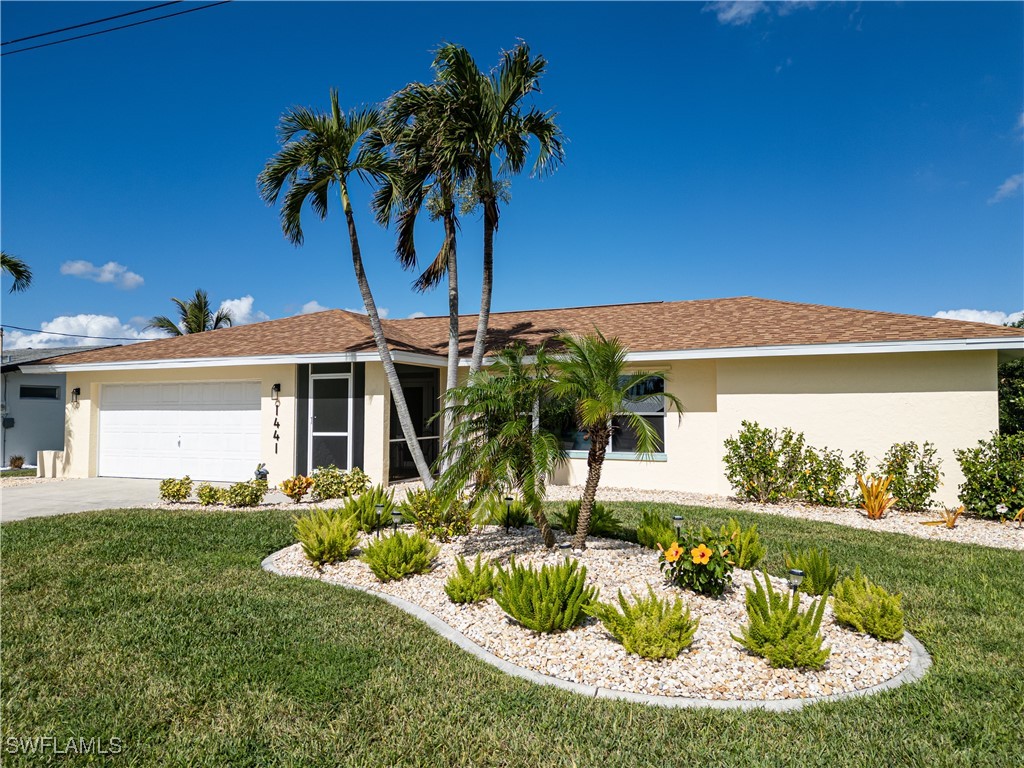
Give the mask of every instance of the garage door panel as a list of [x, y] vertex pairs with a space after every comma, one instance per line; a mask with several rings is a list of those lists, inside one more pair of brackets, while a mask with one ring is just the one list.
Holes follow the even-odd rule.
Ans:
[[136, 385], [105, 385], [101, 390], [99, 440], [99, 475], [162, 478], [187, 474], [195, 480], [239, 481], [250, 478], [260, 458], [260, 399], [258, 382], [203, 382], [199, 383], [163, 383]]

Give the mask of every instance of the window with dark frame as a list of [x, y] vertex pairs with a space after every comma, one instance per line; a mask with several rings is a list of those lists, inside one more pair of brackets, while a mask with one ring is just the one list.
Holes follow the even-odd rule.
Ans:
[[[649, 400], [627, 403], [627, 411], [639, 415], [653, 427], [658, 436], [660, 445], [659, 452], [664, 452], [666, 414], [664, 397], [651, 397]], [[634, 430], [629, 427], [627, 415], [623, 414], [612, 417], [612, 435], [608, 449], [609, 453], [636, 454], [636, 435]], [[590, 447], [590, 442], [585, 433], [567, 422], [560, 425], [552, 425], [553, 431], [561, 435], [562, 444], [565, 449], [575, 451], [587, 451]], [[632, 389], [630, 395], [634, 397], [663, 394], [665, 384], [663, 378], [655, 377]]]
[[34, 399], [59, 400], [61, 395], [59, 386], [27, 385], [20, 386], [19, 395], [20, 399]]

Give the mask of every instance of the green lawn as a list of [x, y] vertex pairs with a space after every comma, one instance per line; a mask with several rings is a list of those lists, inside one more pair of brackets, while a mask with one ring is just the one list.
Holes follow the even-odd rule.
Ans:
[[0, 473], [0, 477], [7, 478], [36, 477], [38, 471], [34, 468], [28, 469], [20, 469], [8, 470]]
[[[309, 581], [276, 577], [258, 569], [263, 556], [291, 543], [289, 514], [276, 512], [208, 512], [124, 510], [16, 522], [2, 526], [2, 763], [24, 765], [28, 759], [7, 753], [7, 737], [120, 737], [125, 749], [110, 764], [201, 766], [678, 766], [980, 766], [1019, 765], [1024, 751], [1024, 555], [1014, 552], [936, 542], [778, 517], [737, 515], [745, 524], [756, 520], [769, 547], [769, 568], [779, 572], [783, 545], [828, 544], [836, 562], [861, 565], [886, 587], [903, 591], [908, 627], [933, 654], [935, 665], [922, 682], [874, 697], [783, 714], [669, 710], [585, 698], [507, 677], [451, 646], [409, 616], [367, 595]], [[734, 512], [686, 509], [687, 521], [718, 523]], [[615, 507], [635, 520], [636, 507], [616, 503]]]

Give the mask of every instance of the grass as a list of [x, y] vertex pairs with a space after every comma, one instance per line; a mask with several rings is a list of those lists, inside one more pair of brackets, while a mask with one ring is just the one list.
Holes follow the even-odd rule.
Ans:
[[0, 477], [7, 478], [36, 477], [38, 471], [34, 468], [28, 469], [18, 469], [6, 470], [0, 473]]
[[[125, 747], [116, 765], [223, 766], [640, 766], [684, 764], [764, 766], [1019, 765], [1022, 752], [1024, 614], [1020, 599], [1024, 570], [1022, 554], [785, 518], [660, 505], [665, 514], [682, 513], [686, 524], [756, 521], [769, 550], [767, 568], [780, 573], [785, 543], [798, 547], [827, 544], [836, 561], [847, 571], [856, 563], [886, 588], [903, 592], [908, 627], [934, 655], [935, 666], [922, 682], [861, 700], [817, 705], [789, 714], [662, 709], [586, 698], [510, 678], [453, 647], [411, 617], [370, 596], [308, 580], [279, 578], [258, 569], [262, 557], [292, 542], [290, 513], [269, 512], [123, 510], [26, 520], [2, 526], [2, 738], [4, 766], [30, 764], [28, 757], [6, 753], [7, 737], [121, 738]], [[639, 518], [639, 505], [614, 505], [628, 528]]]

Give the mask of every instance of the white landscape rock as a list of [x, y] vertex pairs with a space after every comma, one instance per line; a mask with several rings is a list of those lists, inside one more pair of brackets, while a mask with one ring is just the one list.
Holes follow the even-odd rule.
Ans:
[[[455, 558], [460, 555], [472, 560], [479, 552], [504, 564], [513, 553], [519, 563], [558, 564], [569, 554], [565, 549], [545, 550], [535, 528], [516, 529], [507, 534], [502, 528], [487, 526], [443, 545], [432, 572], [383, 585], [358, 558], [316, 570], [306, 560], [298, 543], [271, 556], [274, 567], [284, 574], [318, 579], [331, 584], [355, 586], [395, 596], [419, 605], [491, 653], [524, 668], [577, 683], [628, 692], [716, 700], [771, 700], [815, 697], [866, 689], [899, 675], [912, 660], [909, 644], [885, 642], [842, 628], [835, 621], [830, 607], [826, 608], [821, 632], [832, 653], [823, 670], [772, 669], [766, 660], [745, 651], [731, 636], [745, 623], [744, 588], [753, 584], [750, 572], [734, 570], [734, 586], [720, 599], [704, 597], [666, 584], [659, 570], [657, 553], [620, 540], [589, 539], [587, 551], [572, 553], [587, 569], [587, 581], [600, 588], [603, 601], [615, 600], [618, 589], [646, 594], [649, 585], [662, 597], [682, 597], [700, 623], [692, 645], [674, 660], [650, 661], [629, 653], [594, 620], [588, 618], [581, 626], [557, 634], [538, 634], [521, 627], [490, 600], [470, 606], [452, 604], [442, 587], [455, 568]], [[785, 581], [772, 577], [777, 589], [787, 589]], [[802, 606], [809, 606], [810, 598], [802, 596]]]

